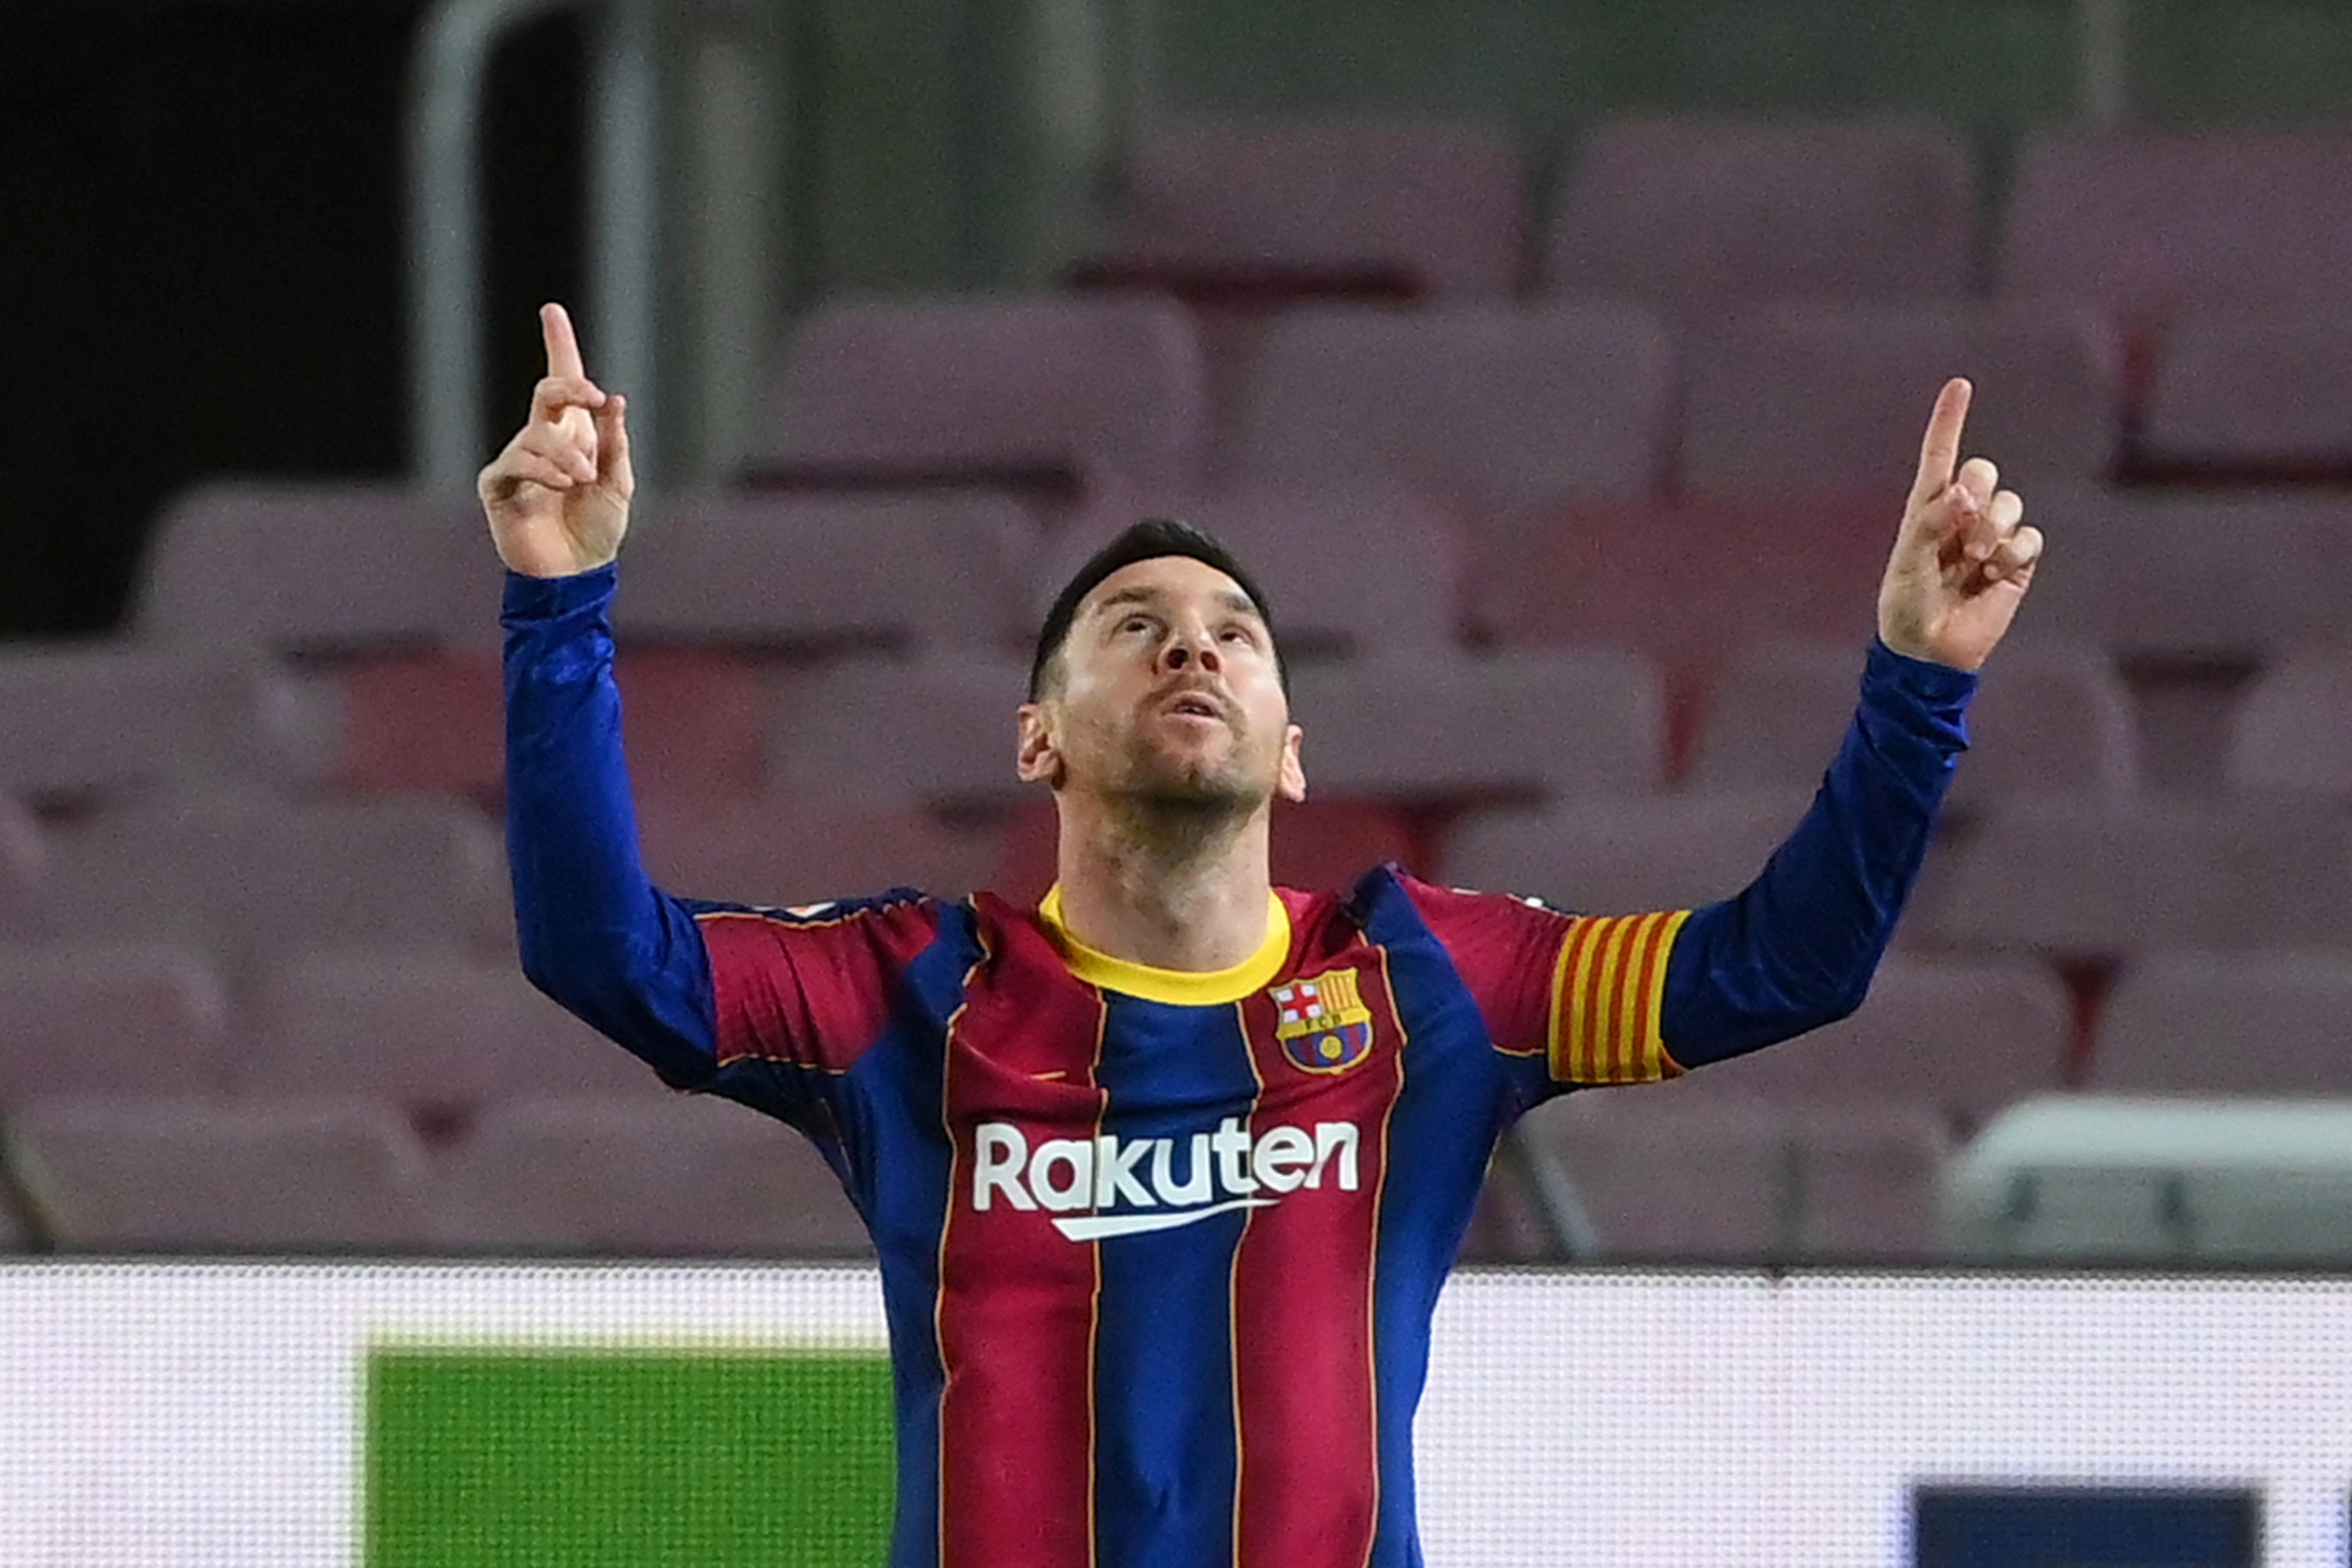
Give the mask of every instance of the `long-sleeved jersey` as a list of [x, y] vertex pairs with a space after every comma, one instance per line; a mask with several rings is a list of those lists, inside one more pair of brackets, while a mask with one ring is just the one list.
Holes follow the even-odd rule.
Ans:
[[1221, 973], [1157, 971], [1087, 949], [1064, 928], [1055, 897], [1031, 910], [983, 894], [951, 903], [908, 890], [782, 910], [691, 902], [654, 889], [641, 867], [623, 753], [608, 614], [614, 571], [509, 581], [505, 604], [509, 847], [524, 966], [540, 986], [684, 1089], [719, 1093], [783, 1119], [816, 1141], [877, 1242], [896, 1373], [898, 1472], [891, 1568], [1398, 1568], [1419, 1563], [1410, 1442], [1433, 1310], [1498, 1136], [1523, 1110], [1573, 1087], [1652, 1080], [1771, 1043], [1845, 1014], [1860, 1002], [1918, 866], [1963, 733], [1974, 677], [1872, 649], [1857, 715], [1811, 808], [1756, 881], [1731, 900], [1695, 910], [1576, 918], [1514, 897], [1449, 890], [1381, 867], [1345, 893], [1276, 891], [1259, 951]]

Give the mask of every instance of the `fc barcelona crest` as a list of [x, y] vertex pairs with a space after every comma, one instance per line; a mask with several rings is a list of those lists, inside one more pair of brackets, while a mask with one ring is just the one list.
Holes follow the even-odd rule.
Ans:
[[1272, 988], [1270, 994], [1277, 1009], [1276, 1038], [1291, 1064], [1308, 1072], [1336, 1073], [1355, 1066], [1370, 1053], [1373, 1037], [1372, 1014], [1361, 1002], [1355, 970], [1339, 969], [1310, 978], [1298, 979]]

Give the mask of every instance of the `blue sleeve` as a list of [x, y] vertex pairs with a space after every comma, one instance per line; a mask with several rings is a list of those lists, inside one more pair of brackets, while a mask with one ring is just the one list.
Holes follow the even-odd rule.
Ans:
[[646, 1060], [667, 1083], [682, 1089], [711, 1088], [716, 1069], [715, 1004], [709, 959], [691, 906], [654, 888], [643, 868], [624, 752], [610, 615], [617, 568], [608, 565], [579, 575], [543, 579], [509, 573], [503, 605], [507, 838], [521, 965], [529, 979], [553, 1000]]
[[1876, 643], [1867, 659], [1856, 716], [1809, 811], [1755, 881], [1736, 897], [1694, 911], [1673, 946], [1664, 975], [1659, 1029], [1668, 1056], [1686, 1068], [1751, 1051], [1845, 1016], [1861, 1005], [1918, 871], [1958, 757], [1969, 744], [1964, 714], [1979, 681], [1975, 675], [1901, 656]]

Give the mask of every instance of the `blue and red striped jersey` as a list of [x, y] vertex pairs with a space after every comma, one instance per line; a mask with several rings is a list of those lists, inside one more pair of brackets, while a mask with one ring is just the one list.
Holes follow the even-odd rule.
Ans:
[[984, 895], [947, 902], [908, 890], [787, 910], [697, 903], [653, 889], [638, 862], [610, 661], [611, 568], [571, 579], [509, 578], [507, 603], [509, 840], [524, 967], [546, 991], [646, 1058], [674, 1086], [727, 1096], [794, 1124], [823, 1149], [875, 1237], [896, 1369], [899, 1482], [891, 1568], [1147, 1568], [1218, 1563], [1300, 1568], [1400, 1568], [1417, 1563], [1411, 1440], [1434, 1309], [1500, 1134], [1527, 1108], [1575, 1087], [1653, 1080], [1802, 1031], [1858, 1004], [1912, 879], [1955, 755], [1973, 678], [1872, 650], [1859, 714], [1811, 811], [1750, 888], [1699, 910], [1578, 918], [1512, 897], [1444, 889], [1382, 867], [1345, 893], [1276, 891], [1259, 952], [1228, 972], [1150, 970], [1088, 949], [1063, 928], [1055, 898], [1033, 910]]

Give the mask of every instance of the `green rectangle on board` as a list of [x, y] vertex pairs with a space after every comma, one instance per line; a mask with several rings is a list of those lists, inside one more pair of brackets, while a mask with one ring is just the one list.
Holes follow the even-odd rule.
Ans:
[[369, 1358], [366, 1410], [364, 1563], [371, 1568], [506, 1568], [526, 1563], [584, 1568], [874, 1568], [885, 1560], [894, 1489], [889, 1365], [879, 1354], [377, 1350]]

